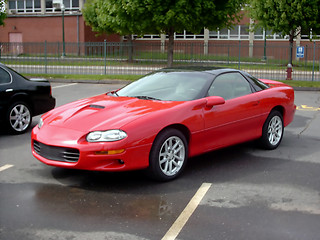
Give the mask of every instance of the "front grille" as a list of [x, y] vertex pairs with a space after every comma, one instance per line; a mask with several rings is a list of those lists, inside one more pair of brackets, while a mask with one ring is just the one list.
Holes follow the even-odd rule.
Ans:
[[50, 160], [60, 161], [67, 162], [71, 162], [73, 163], [78, 161], [80, 154], [79, 149], [61, 147], [57, 147], [44, 144], [34, 140], [33, 145], [34, 151], [41, 156]]

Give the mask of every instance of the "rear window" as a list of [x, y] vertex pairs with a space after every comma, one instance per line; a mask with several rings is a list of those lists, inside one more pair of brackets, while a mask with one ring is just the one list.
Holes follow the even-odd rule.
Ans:
[[246, 77], [251, 80], [252, 84], [257, 92], [258, 91], [259, 91], [269, 88], [269, 86], [261, 81], [254, 77], [249, 74], [246, 74]]
[[11, 77], [9, 73], [4, 69], [0, 67], [0, 84], [7, 84], [11, 82]]

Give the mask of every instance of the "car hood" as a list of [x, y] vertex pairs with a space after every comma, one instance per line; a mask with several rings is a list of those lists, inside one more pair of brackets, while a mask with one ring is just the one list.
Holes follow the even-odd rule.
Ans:
[[139, 118], [141, 118], [152, 113], [166, 110], [174, 107], [183, 103], [183, 102], [144, 100], [128, 97], [115, 97], [103, 94], [98, 96], [80, 100], [57, 108], [51, 111], [43, 117], [45, 124], [53, 126], [71, 129], [83, 132], [98, 130], [117, 129]]

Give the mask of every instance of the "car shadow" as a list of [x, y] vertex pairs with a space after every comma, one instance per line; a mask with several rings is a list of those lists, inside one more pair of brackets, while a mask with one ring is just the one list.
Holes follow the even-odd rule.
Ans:
[[53, 168], [51, 171], [52, 176], [63, 185], [73, 187], [84, 189], [97, 192], [119, 192], [152, 194], [155, 190], [159, 193], [168, 194], [166, 193], [181, 191], [189, 191], [192, 189], [197, 189], [204, 182], [229, 181], [233, 181], [238, 175], [247, 174], [255, 174], [259, 171], [264, 171], [267, 166], [263, 164], [264, 161], [247, 153], [247, 149], [257, 148], [255, 141], [249, 143], [243, 144], [211, 152], [195, 157], [189, 159], [183, 173], [175, 180], [167, 182], [161, 182], [155, 181], [147, 177], [144, 170], [124, 172], [103, 172], [80, 170], [71, 169]]
[[[115, 173], [56, 168], [45, 166], [41, 169], [36, 169], [42, 178], [53, 178], [51, 183], [39, 183], [32, 188], [39, 212], [69, 219], [76, 219], [80, 217], [88, 217], [99, 228], [120, 220], [129, 221], [138, 219], [145, 223], [150, 220], [161, 225], [163, 219], [174, 221], [188, 203], [195, 193], [203, 183], [211, 183], [213, 187], [222, 183], [227, 187], [228, 183], [232, 184], [236, 183], [270, 185], [275, 183], [285, 185], [290, 184], [299, 186], [304, 184], [305, 179], [296, 176], [303, 176], [307, 170], [310, 176], [317, 176], [320, 169], [318, 163], [304, 162], [281, 158], [281, 152], [285, 150], [288, 144], [291, 148], [301, 140], [298, 136], [287, 134], [279, 148], [272, 151], [259, 150], [255, 142], [251, 142], [234, 146], [211, 152], [189, 159], [186, 167], [180, 177], [172, 181], [163, 183], [151, 180], [145, 176], [144, 171], [120, 172]], [[318, 186], [318, 178], [307, 180], [311, 186]], [[315, 147], [313, 151], [318, 151]]]

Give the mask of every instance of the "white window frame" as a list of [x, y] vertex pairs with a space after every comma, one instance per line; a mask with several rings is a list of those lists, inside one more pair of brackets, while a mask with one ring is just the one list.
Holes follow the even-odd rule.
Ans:
[[[35, 0], [31, 0], [32, 4], [32, 6], [31, 8], [27, 8], [27, 0], [9, 0], [8, 2], [9, 12], [15, 11], [15, 13], [34, 13], [41, 12], [41, 0], [40, 3], [40, 7], [36, 8], [35, 5]], [[14, 8], [10, 8], [10, 4], [9, 2], [14, 2], [15, 7]], [[21, 8], [18, 7], [18, 2], [22, 2], [23, 3], [23, 7]]]

